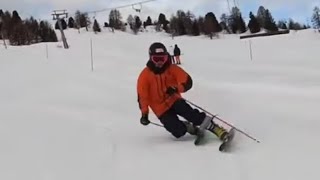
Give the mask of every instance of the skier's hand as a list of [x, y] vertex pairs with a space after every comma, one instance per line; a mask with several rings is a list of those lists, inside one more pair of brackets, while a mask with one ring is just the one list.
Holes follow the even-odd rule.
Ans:
[[172, 95], [178, 92], [178, 89], [175, 87], [171, 86], [167, 88], [166, 93], [167, 94], [171, 96]]
[[140, 123], [145, 126], [147, 126], [150, 122], [148, 118], [148, 115], [143, 114], [140, 119]]

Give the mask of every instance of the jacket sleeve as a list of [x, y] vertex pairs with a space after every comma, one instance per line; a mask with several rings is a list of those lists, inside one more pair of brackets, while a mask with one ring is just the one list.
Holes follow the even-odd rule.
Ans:
[[173, 69], [173, 73], [178, 83], [178, 87], [177, 87], [179, 92], [185, 92], [191, 89], [192, 88], [193, 82], [191, 77], [188, 73], [178, 66], [176, 65], [172, 65]]
[[148, 110], [149, 104], [149, 83], [147, 77], [146, 70], [142, 71], [138, 78], [137, 85], [138, 102], [140, 110], [143, 115], [147, 115], [149, 112], [149, 108]]

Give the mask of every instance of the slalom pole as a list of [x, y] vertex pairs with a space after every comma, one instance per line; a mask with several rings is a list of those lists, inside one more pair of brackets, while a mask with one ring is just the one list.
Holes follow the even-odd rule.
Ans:
[[224, 123], [233, 128], [244, 135], [258, 143], [260, 143], [260, 141], [241, 130], [229, 123], [222, 119], [218, 117], [216, 116], [218, 115], [213, 115], [213, 114], [209, 112], [197, 105], [186, 99], [183, 99], [187, 102], [196, 107], [200, 109], [214, 118], [215, 118]]

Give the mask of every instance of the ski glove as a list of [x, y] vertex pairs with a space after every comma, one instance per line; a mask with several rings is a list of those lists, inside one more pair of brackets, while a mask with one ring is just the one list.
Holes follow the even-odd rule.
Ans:
[[147, 126], [150, 122], [148, 118], [148, 115], [142, 115], [142, 117], [140, 119], [140, 123], [145, 126]]
[[167, 88], [166, 93], [167, 94], [171, 96], [172, 95], [178, 92], [178, 89], [175, 87], [171, 86]]

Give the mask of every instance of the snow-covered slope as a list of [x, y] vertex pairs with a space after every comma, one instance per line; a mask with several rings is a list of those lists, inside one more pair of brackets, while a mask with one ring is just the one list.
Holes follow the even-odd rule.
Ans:
[[[310, 30], [295, 32], [286, 35], [245, 40], [241, 40], [235, 35], [224, 35], [219, 39], [212, 40], [202, 37], [178, 37], [174, 39], [161, 33], [144, 33], [137, 36], [122, 32], [113, 33], [106, 31], [98, 34], [68, 30], [66, 34], [70, 46], [68, 50], [59, 47], [62, 43], [37, 44], [33, 46], [0, 48], [0, 180], [121, 180], [126, 179], [149, 180], [180, 179], [266, 180], [287, 179], [295, 180], [320, 178], [317, 171], [320, 151], [319, 131], [320, 125], [320, 66], [319, 57], [320, 35]], [[240, 134], [236, 135], [234, 153], [221, 153], [217, 151], [219, 141], [213, 136], [209, 144], [199, 147], [193, 145], [193, 137], [187, 135], [181, 139], [175, 139], [163, 129], [152, 125], [145, 127], [139, 124], [140, 113], [138, 107], [136, 93], [136, 79], [148, 59], [148, 46], [155, 41], [161, 41], [172, 51], [172, 46], [177, 43], [182, 51], [182, 67], [190, 73], [194, 81], [194, 87], [184, 97], [234, 125], [260, 140], [260, 145]], [[90, 38], [93, 43], [94, 70], [91, 71]], [[252, 45], [252, 61], [249, 54], [249, 40]], [[151, 113], [150, 117], [153, 122], [160, 123]], [[48, 59], [46, 52], [46, 44], [48, 48]]]

